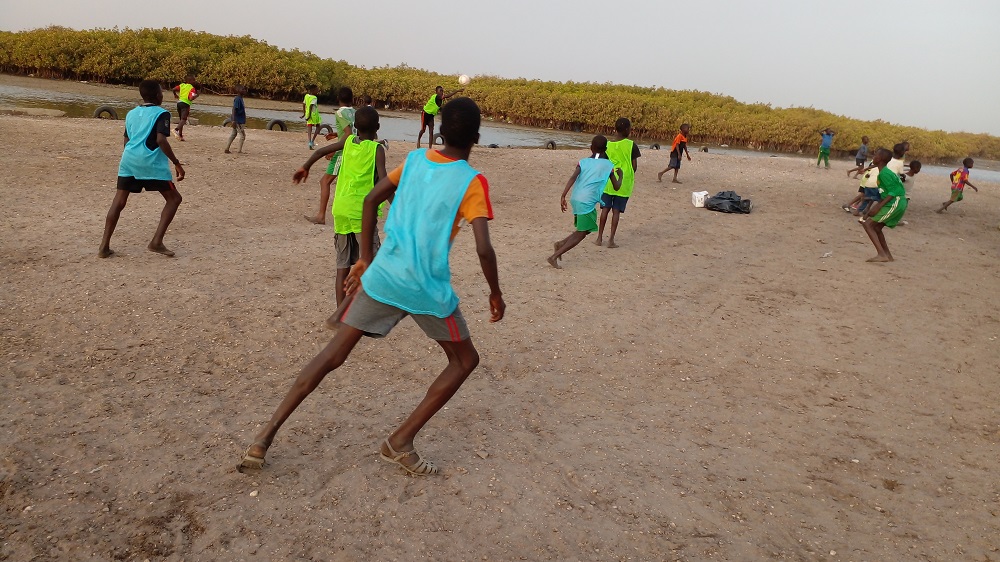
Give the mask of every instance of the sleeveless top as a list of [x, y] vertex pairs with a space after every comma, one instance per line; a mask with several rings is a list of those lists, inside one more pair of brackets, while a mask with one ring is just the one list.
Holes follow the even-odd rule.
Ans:
[[151, 151], [146, 145], [146, 140], [153, 130], [157, 120], [166, 110], [159, 106], [146, 105], [136, 107], [128, 112], [125, 119], [125, 131], [129, 139], [124, 148], [117, 176], [124, 177], [134, 177], [138, 179], [162, 180], [171, 181], [172, 177], [169, 160], [162, 150], [158, 146]]
[[615, 165], [608, 159], [596, 158], [592, 157], [579, 161], [580, 172], [572, 188], [570, 199], [571, 208], [574, 214], [585, 214], [593, 211], [599, 201], [604, 187]]
[[438, 94], [435, 94], [431, 96], [427, 103], [425, 105], [423, 109], [424, 112], [432, 116], [437, 114], [440, 109], [440, 104], [439, 106], [436, 99]]
[[385, 227], [386, 238], [372, 262], [362, 277], [362, 288], [371, 298], [413, 314], [429, 315], [444, 318], [452, 314], [458, 306], [459, 300], [450, 283], [449, 257], [452, 227], [460, 205], [471, 182], [480, 173], [463, 160], [438, 164], [427, 159], [426, 148], [412, 152], [408, 155]]
[[634, 187], [635, 175], [635, 171], [632, 166], [632, 150], [635, 143], [631, 140], [626, 138], [619, 141], [608, 142], [606, 152], [609, 158], [614, 165], [615, 169], [622, 169], [623, 173], [622, 181], [620, 190], [615, 191], [612, 182], [608, 180], [605, 186], [604, 193], [624, 197], [630, 197]]
[[350, 135], [346, 140], [343, 152], [342, 161], [331, 210], [333, 216], [335, 232], [339, 234], [357, 233], [361, 232], [364, 199], [374, 187], [375, 156], [379, 144], [373, 140], [357, 140], [356, 135]]

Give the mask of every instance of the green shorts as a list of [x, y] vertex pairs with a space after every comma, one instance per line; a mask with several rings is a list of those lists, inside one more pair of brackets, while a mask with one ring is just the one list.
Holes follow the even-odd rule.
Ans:
[[598, 230], [597, 213], [596, 208], [588, 213], [582, 214], [574, 214], [574, 225], [577, 231], [584, 232], [597, 232]]
[[872, 222], [882, 223], [886, 226], [893, 228], [897, 225], [902, 218], [907, 208], [907, 200], [903, 197], [891, 197], [889, 201], [884, 204], [877, 214], [872, 217]]
[[964, 193], [962, 189], [951, 189], [951, 201], [954, 202], [963, 200], [964, 196]]
[[327, 175], [337, 176], [341, 165], [342, 155], [342, 151], [334, 153], [328, 165], [326, 172]]

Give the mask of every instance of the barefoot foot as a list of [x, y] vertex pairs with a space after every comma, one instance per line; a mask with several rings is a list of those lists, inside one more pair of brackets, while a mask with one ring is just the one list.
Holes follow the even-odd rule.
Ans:
[[658, 181], [662, 182], [662, 178], [663, 172], [659, 172], [657, 175]]
[[310, 222], [314, 224], [320, 225], [324, 225], [325, 223], [325, 218], [313, 217], [306, 215], [303, 216]]
[[603, 239], [599, 237], [595, 240], [595, 242], [594, 243], [599, 246], [602, 246], [603, 244]]
[[164, 255], [168, 257], [174, 257], [175, 253], [167, 248], [162, 244], [156, 245], [151, 244], [146, 248], [150, 251]]
[[682, 182], [678, 180], [674, 179], [673, 181], [672, 179], [672, 183], [681, 184]]
[[885, 256], [876, 256], [865, 261], [872, 263], [884, 263], [888, 262], [893, 261], [892, 258]]
[[256, 441], [247, 448], [241, 461], [237, 466], [237, 470], [242, 473], [253, 472], [258, 471], [263, 468], [265, 461], [265, 456], [269, 445], [261, 441]]
[[[554, 252], [558, 252], [561, 247], [561, 243], [560, 241], [556, 241], [555, 243], [554, 241]], [[563, 259], [561, 255], [556, 259], [560, 260]]]
[[223, 153], [227, 154], [231, 154], [231, 151], [228, 149], [227, 149], [223, 151], [225, 152]]
[[561, 267], [558, 263], [557, 258], [554, 256], [550, 256], [547, 260], [549, 264], [553, 267], [557, 269], [561, 269]]
[[101, 258], [107, 258], [113, 255], [114, 255], [115, 252], [109, 248], [100, 248], [98, 253], [98, 257]]
[[617, 248], [620, 246], [613, 242], [614, 241], [609, 241], [607, 248]]

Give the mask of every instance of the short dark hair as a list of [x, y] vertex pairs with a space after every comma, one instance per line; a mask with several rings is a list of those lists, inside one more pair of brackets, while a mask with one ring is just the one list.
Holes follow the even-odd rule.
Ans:
[[900, 159], [905, 156], [906, 144], [904, 143], [898, 143], [893, 146], [892, 152], [894, 157]]
[[373, 107], [365, 106], [355, 112], [355, 126], [358, 132], [369, 133], [373, 133], [378, 130], [379, 122], [379, 114]]
[[306, 86], [306, 90], [309, 91], [310, 91], [317, 88], [317, 85], [315, 84], [309, 84]]
[[338, 100], [340, 103], [353, 104], [354, 98], [353, 90], [349, 87], [345, 86], [339, 89], [338, 94]]
[[921, 162], [918, 160], [912, 160], [909, 164], [910, 171], [911, 171], [915, 174], [919, 172], [921, 170], [922, 166]]
[[970, 157], [968, 157], [963, 160], [963, 165], [966, 167], [972, 167], [974, 164], [974, 160]]
[[597, 152], [602, 153], [606, 151], [608, 142], [607, 138], [603, 135], [597, 135], [593, 137], [591, 144], [591, 149]]
[[367, 94], [363, 94], [361, 98], [363, 104], [367, 105], [371, 104], [373, 100], [371, 96]]
[[627, 118], [623, 117], [616, 120], [615, 125], [615, 130], [619, 133], [624, 135], [631, 130], [632, 126], [630, 120]]
[[680, 127], [682, 129], [686, 128], [690, 128], [690, 124], [688, 123], [682, 123]]
[[449, 146], [461, 149], [471, 148], [477, 142], [481, 120], [480, 108], [471, 98], [461, 97], [452, 100], [444, 105], [441, 110], [441, 122], [440, 132]]
[[139, 86], [139, 93], [143, 100], [147, 102], [155, 102], [157, 94], [162, 91], [160, 84], [156, 81], [151, 79], [146, 79], [141, 82]]
[[439, 90], [437, 89], [443, 90], [443, 86], [439, 85], [438, 84], [435, 88], [435, 90]]
[[875, 151], [873, 159], [884, 159], [887, 161], [893, 157], [893, 152], [885, 148], [879, 148]]

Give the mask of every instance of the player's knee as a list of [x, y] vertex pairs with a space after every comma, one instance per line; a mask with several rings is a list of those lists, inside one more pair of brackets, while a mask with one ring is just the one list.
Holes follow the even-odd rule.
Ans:
[[480, 357], [476, 349], [470, 345], [468, 349], [464, 349], [457, 353], [455, 355], [452, 360], [466, 372], [471, 372], [477, 367], [480, 361]]

